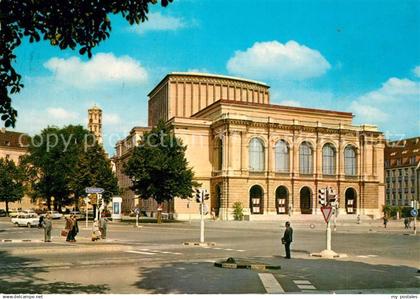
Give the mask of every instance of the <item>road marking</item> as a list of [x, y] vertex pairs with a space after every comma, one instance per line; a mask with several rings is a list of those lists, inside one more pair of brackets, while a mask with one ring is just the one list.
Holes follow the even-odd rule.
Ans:
[[229, 251], [234, 251], [234, 249], [226, 248], [228, 249], [224, 249], [224, 250]]
[[237, 250], [235, 251], [241, 252], [245, 252], [245, 250]]
[[420, 276], [416, 276], [417, 279], [420, 279]]
[[149, 255], [155, 255], [156, 253], [149, 252], [139, 251], [127, 251], [125, 252], [132, 253], [140, 254]]
[[267, 293], [273, 294], [278, 293], [284, 293], [284, 290], [279, 283], [275, 278], [273, 274], [269, 273], [258, 273], [259, 277]]
[[367, 257], [377, 257], [377, 255], [367, 255]]
[[312, 285], [297, 285], [298, 287], [299, 288], [303, 290], [315, 290], [316, 288]]
[[305, 292], [309, 290], [316, 290], [316, 289], [312, 284], [310, 281], [306, 280], [293, 280], [293, 281], [299, 289], [303, 292]]
[[359, 255], [355, 257], [364, 258], [368, 258], [368, 256], [364, 255]]
[[311, 282], [307, 280], [293, 280], [293, 281], [296, 285], [300, 284], [299, 285], [305, 284], [303, 285], [311, 285]]

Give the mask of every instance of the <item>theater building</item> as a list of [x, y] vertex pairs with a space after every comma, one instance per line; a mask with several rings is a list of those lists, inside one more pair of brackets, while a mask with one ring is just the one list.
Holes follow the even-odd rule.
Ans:
[[[169, 73], [149, 94], [149, 110], [148, 127], [133, 129], [128, 137], [116, 144], [116, 168], [120, 186], [126, 191], [123, 195], [124, 208], [131, 209], [137, 204], [149, 209], [156, 207], [147, 199], [136, 199], [129, 189], [130, 181], [122, 174], [122, 165], [129, 157], [132, 149], [144, 132], [157, 124], [158, 120], [162, 119], [172, 124], [176, 136], [182, 139], [187, 148], [186, 156], [195, 173], [196, 178], [210, 193], [210, 206], [222, 221], [233, 219], [233, 203], [241, 202], [247, 217], [251, 220], [279, 218], [283, 215], [320, 214], [320, 208], [317, 198], [317, 189], [330, 186], [338, 193], [340, 214], [355, 218], [357, 214], [380, 218], [384, 197], [384, 136], [374, 125], [356, 125], [352, 124], [353, 114], [345, 112], [285, 106], [270, 104], [269, 86], [261, 82], [225, 76], [197, 73]], [[165, 207], [167, 212], [177, 219], [186, 219], [199, 216], [197, 203], [184, 199], [176, 199]]]

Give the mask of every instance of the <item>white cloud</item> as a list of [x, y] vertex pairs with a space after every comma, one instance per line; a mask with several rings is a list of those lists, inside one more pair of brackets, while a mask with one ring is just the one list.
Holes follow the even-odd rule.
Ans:
[[230, 73], [256, 79], [277, 79], [300, 80], [321, 76], [332, 67], [330, 64], [322, 55], [319, 51], [309, 48], [294, 41], [289, 41], [284, 44], [277, 41], [270, 41], [268, 42], [256, 42], [252, 47], [242, 51], [236, 51], [233, 57], [230, 58], [227, 64], [227, 68]]
[[417, 66], [413, 69], [413, 73], [414, 73], [416, 77], [420, 77], [420, 65], [418, 66]]
[[51, 107], [46, 109], [49, 117], [56, 119], [65, 121], [70, 120], [74, 120], [78, 118], [78, 114], [74, 112], [63, 109], [65, 108], [57, 107]]
[[91, 89], [106, 84], [121, 84], [132, 83], [143, 84], [147, 82], [148, 74], [145, 68], [139, 62], [128, 56], [117, 57], [112, 53], [98, 53], [91, 59], [85, 62], [78, 57], [73, 56], [67, 59], [54, 57], [44, 63], [44, 67], [53, 72], [56, 79], [62, 82], [72, 86], [84, 89]]
[[104, 125], [116, 125], [120, 123], [121, 123], [121, 119], [119, 115], [118, 114], [110, 113], [104, 113], [103, 116], [103, 121]]
[[420, 82], [407, 79], [390, 78], [378, 89], [367, 93], [360, 96], [350, 104], [350, 111], [354, 112], [356, 118], [356, 122], [376, 124], [389, 133], [416, 134], [420, 133], [420, 129], [414, 120], [418, 120], [420, 113]]
[[154, 13], [150, 13], [147, 20], [143, 23], [133, 26], [129, 26], [129, 31], [134, 32], [138, 34], [143, 34], [149, 31], [175, 31], [187, 27], [187, 25], [183, 19], [171, 16], [167, 16], [163, 15], [159, 12]]

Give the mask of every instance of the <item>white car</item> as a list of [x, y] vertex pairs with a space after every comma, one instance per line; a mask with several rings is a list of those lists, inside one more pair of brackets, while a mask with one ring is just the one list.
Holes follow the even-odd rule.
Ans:
[[11, 222], [17, 226], [22, 226], [33, 227], [38, 226], [39, 222], [39, 217], [37, 214], [33, 213], [21, 213], [16, 216], [17, 217], [11, 218]]
[[[64, 215], [62, 214], [57, 211], [50, 211], [51, 217], [53, 219], [62, 219], [60, 218]], [[45, 213], [44, 214], [40, 214], [45, 217], [47, 214]]]
[[51, 218], [54, 219], [62, 219], [60, 218], [64, 215], [62, 214], [57, 211], [51, 211]]

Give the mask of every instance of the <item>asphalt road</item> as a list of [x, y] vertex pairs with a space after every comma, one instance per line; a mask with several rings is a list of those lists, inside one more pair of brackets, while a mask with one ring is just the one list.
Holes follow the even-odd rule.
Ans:
[[[128, 224], [109, 224], [108, 241], [93, 242], [89, 241], [90, 229], [84, 229], [84, 222], [79, 223], [81, 230], [75, 243], [66, 243], [59, 235], [64, 221], [54, 221], [53, 243], [42, 243], [43, 231], [36, 228], [14, 228], [6, 218], [0, 218], [0, 225], [0, 287], [0, 293], [186, 293], [190, 294], [273, 293], [313, 293], [419, 293], [420, 289], [420, 237], [410, 235], [397, 225], [386, 230], [376, 223], [362, 225], [339, 225], [333, 235], [332, 249], [348, 256], [344, 258], [329, 260], [310, 257], [309, 253], [325, 250], [325, 226], [320, 222], [310, 226], [304, 222], [295, 224], [291, 260], [283, 259], [284, 249], [279, 241], [284, 228], [277, 223], [263, 222], [206, 222], [206, 241], [216, 243], [210, 247], [186, 246], [184, 242], [199, 241], [199, 223], [144, 224], [140, 229]], [[281, 270], [259, 271], [244, 269], [227, 269], [214, 267], [213, 263], [229, 257], [241, 258], [249, 261], [281, 266]]]

